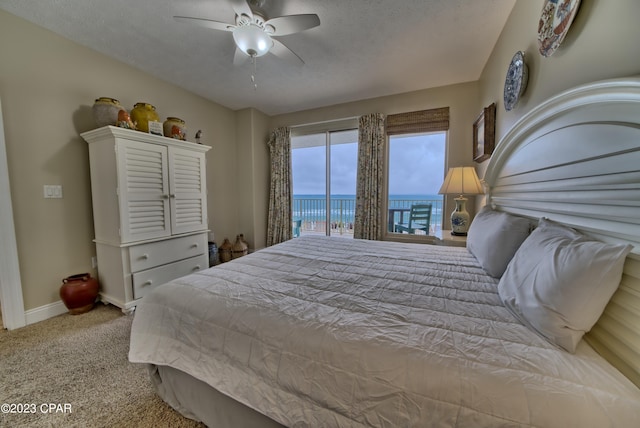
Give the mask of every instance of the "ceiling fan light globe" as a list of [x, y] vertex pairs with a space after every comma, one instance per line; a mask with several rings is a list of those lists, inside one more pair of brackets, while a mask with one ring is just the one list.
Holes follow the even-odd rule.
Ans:
[[269, 35], [256, 25], [251, 24], [247, 25], [239, 26], [233, 30], [234, 41], [239, 49], [249, 56], [256, 57], [262, 56], [269, 52], [269, 51], [273, 45], [273, 41]]

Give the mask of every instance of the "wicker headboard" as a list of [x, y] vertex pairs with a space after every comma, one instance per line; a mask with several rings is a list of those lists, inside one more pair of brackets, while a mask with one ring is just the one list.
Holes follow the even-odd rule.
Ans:
[[499, 143], [494, 152], [484, 178], [488, 188], [488, 203], [500, 210], [532, 218], [546, 217], [566, 224], [603, 241], [629, 243], [635, 246], [627, 260], [621, 285], [598, 322], [586, 338], [589, 343], [632, 381], [640, 387], [640, 77], [597, 82], [572, 89], [551, 98], [538, 106], [521, 118]]

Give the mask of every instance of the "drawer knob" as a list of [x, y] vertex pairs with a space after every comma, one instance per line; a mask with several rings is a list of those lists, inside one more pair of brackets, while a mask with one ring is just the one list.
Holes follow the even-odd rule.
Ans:
[[167, 194], [163, 194], [162, 197], [164, 199], [169, 199], [169, 195]]
[[200, 270], [201, 268], [201, 266], [200, 265], [196, 265], [193, 270], [196, 271]]
[[141, 285], [143, 286], [147, 286], [152, 285], [152, 280], [148, 280]]
[[146, 254], [143, 254], [140, 258], [143, 260], [147, 260], [149, 259], [149, 255], [145, 253]]
[[198, 246], [198, 243], [193, 243], [195, 244], [192, 244], [191, 248], [198, 248], [199, 244]]

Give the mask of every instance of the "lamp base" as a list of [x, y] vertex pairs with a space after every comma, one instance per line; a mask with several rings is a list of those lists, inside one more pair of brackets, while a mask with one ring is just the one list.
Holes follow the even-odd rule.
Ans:
[[460, 197], [454, 199], [456, 206], [455, 210], [451, 213], [451, 220], [452, 230], [451, 234], [457, 236], [466, 236], [469, 228], [470, 220], [470, 216], [466, 209], [466, 201], [468, 200], [461, 195]]

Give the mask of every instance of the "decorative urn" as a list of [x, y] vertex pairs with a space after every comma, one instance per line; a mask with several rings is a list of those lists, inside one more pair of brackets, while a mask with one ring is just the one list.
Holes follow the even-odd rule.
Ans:
[[218, 249], [219, 259], [221, 263], [229, 262], [232, 258], [232, 245], [228, 238], [224, 238], [223, 242]]
[[69, 313], [73, 315], [85, 313], [92, 309], [98, 295], [99, 287], [97, 279], [91, 277], [90, 273], [74, 274], [64, 279], [59, 291], [61, 299], [69, 311]]
[[236, 237], [236, 240], [232, 247], [232, 258], [235, 259], [243, 256], [248, 254], [248, 245], [244, 238], [243, 234], [241, 234]]
[[168, 117], [163, 124], [163, 132], [165, 137], [167, 137], [184, 141], [186, 140], [186, 129], [185, 121], [179, 118], [173, 117]]
[[150, 104], [142, 102], [137, 102], [134, 106], [130, 114], [131, 118], [135, 125], [137, 130], [148, 133], [149, 131], [149, 121], [158, 122], [160, 121], [159, 116], [154, 106]]
[[106, 97], [100, 97], [94, 101], [92, 108], [93, 115], [97, 126], [101, 127], [109, 125], [117, 125], [119, 111], [124, 109], [123, 108], [117, 99]]

